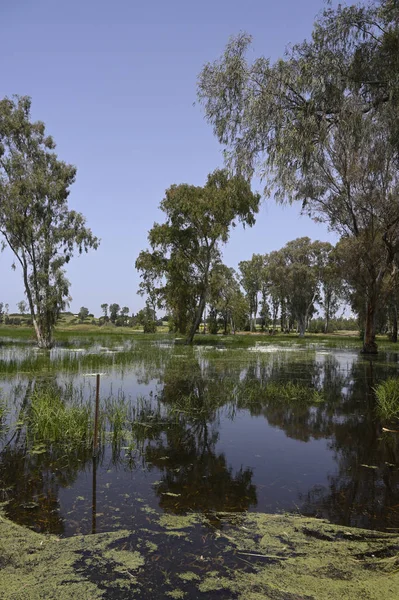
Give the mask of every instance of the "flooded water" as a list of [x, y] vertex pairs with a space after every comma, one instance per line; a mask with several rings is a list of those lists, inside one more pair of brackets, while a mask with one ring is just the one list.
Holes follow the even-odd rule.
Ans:
[[[95, 344], [82, 344], [77, 340], [56, 349], [49, 356], [21, 343], [0, 345], [0, 383], [3, 411], [0, 421], [0, 500], [4, 502], [6, 516], [35, 530], [66, 536], [147, 526], [154, 513], [181, 515], [199, 511], [217, 526], [219, 513], [254, 511], [272, 513], [293, 512], [326, 518], [338, 524], [392, 531], [399, 530], [399, 434], [384, 432], [375, 412], [374, 385], [398, 373], [398, 355], [381, 354], [370, 362], [355, 351], [257, 344], [249, 348], [229, 348], [205, 346], [190, 348], [170, 342], [137, 341], [118, 344], [105, 340]], [[101, 372], [101, 404], [120, 408], [119, 435], [110, 430], [105, 433], [96, 459], [87, 444], [38, 443], [25, 420], [34, 390], [56, 389], [66, 405], [77, 398], [82, 405], [94, 405], [96, 372]], [[288, 383], [308, 392], [305, 397], [278, 397]]]

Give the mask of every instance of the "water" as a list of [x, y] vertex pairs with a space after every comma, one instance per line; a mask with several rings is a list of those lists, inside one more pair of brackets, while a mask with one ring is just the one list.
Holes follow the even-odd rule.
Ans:
[[[0, 387], [10, 410], [0, 426], [0, 499], [7, 502], [5, 510], [8, 517], [35, 530], [67, 536], [146, 526], [154, 513], [182, 515], [192, 511], [204, 513], [216, 524], [219, 513], [250, 511], [273, 513], [287, 511], [326, 518], [338, 524], [392, 531], [399, 529], [399, 434], [384, 433], [375, 412], [374, 386], [384, 379], [398, 374], [398, 356], [383, 354], [370, 361], [349, 350], [267, 346], [239, 349], [206, 347], [188, 348], [170, 343], [136, 341], [120, 345], [106, 340], [81, 347], [76, 341], [57, 349], [48, 357], [21, 343], [0, 347]], [[74, 393], [84, 402], [94, 402], [94, 372], [101, 372], [101, 402], [108, 398], [125, 403], [135, 410], [135, 421], [126, 420], [124, 440], [114, 444], [108, 435], [95, 461], [89, 449], [79, 445], [69, 449], [53, 444], [45, 447], [29, 444], [24, 430], [16, 430], [22, 407], [29, 411], [30, 394], [37, 385], [57, 384], [67, 403]], [[323, 401], [314, 403], [271, 399], [264, 391], [269, 384], [292, 382], [321, 393]], [[30, 373], [7, 372], [6, 365], [14, 362], [32, 367]]]

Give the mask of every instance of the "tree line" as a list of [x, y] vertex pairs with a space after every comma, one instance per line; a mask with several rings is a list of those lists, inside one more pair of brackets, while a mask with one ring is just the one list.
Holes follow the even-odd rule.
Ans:
[[[369, 4], [325, 9], [315, 23], [311, 39], [288, 48], [284, 58], [273, 62], [263, 56], [251, 61], [248, 57], [252, 37], [244, 32], [230, 40], [222, 56], [213, 63], [206, 64], [199, 75], [198, 98], [226, 156], [226, 170], [211, 175], [202, 190], [186, 186], [171, 186], [161, 206], [167, 221], [150, 229], [149, 236], [151, 250], [141, 253], [136, 264], [142, 275], [141, 292], [147, 291], [153, 304], [150, 288], [157, 291], [156, 301], [165, 303], [178, 318], [178, 331], [188, 330], [187, 341], [191, 342], [210, 291], [210, 268], [219, 261], [219, 246], [227, 241], [229, 229], [239, 216], [244, 223], [253, 224], [260, 197], [252, 196], [248, 187], [245, 195], [246, 211], [240, 214], [231, 186], [245, 186], [257, 172], [264, 183], [263, 195], [279, 202], [300, 203], [302, 212], [317, 221], [325, 223], [340, 236], [339, 249], [341, 275], [347, 286], [350, 299], [362, 321], [364, 333], [363, 353], [377, 353], [376, 335], [379, 312], [389, 309], [396, 320], [397, 270], [399, 246], [399, 51], [399, 3], [395, 0], [383, 0]], [[303, 333], [314, 298], [306, 293], [307, 284], [290, 312], [297, 317], [299, 330]], [[257, 298], [249, 298], [251, 314], [257, 309]], [[220, 182], [217, 196], [211, 183], [216, 180]]]

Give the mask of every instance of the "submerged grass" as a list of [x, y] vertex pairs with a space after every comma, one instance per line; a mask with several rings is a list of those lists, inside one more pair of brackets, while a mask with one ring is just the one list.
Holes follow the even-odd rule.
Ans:
[[265, 385], [265, 397], [275, 400], [280, 400], [305, 404], [317, 404], [323, 402], [324, 400], [323, 394], [318, 390], [299, 383], [290, 381], [286, 382], [271, 382]]
[[381, 383], [375, 388], [375, 392], [377, 401], [377, 412], [380, 417], [387, 420], [399, 419], [399, 378], [389, 378]]

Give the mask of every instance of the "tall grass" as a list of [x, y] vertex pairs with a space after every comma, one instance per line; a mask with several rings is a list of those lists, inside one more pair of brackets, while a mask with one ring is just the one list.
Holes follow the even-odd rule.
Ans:
[[375, 389], [375, 391], [377, 402], [377, 413], [379, 417], [388, 420], [399, 419], [399, 378], [390, 378], [379, 384]]
[[74, 400], [65, 403], [58, 392], [51, 388], [43, 390], [34, 391], [26, 417], [26, 431], [28, 440], [34, 443], [39, 442], [47, 444], [56, 443], [66, 445], [73, 445], [80, 444], [91, 445], [93, 437], [93, 420], [90, 405]]

